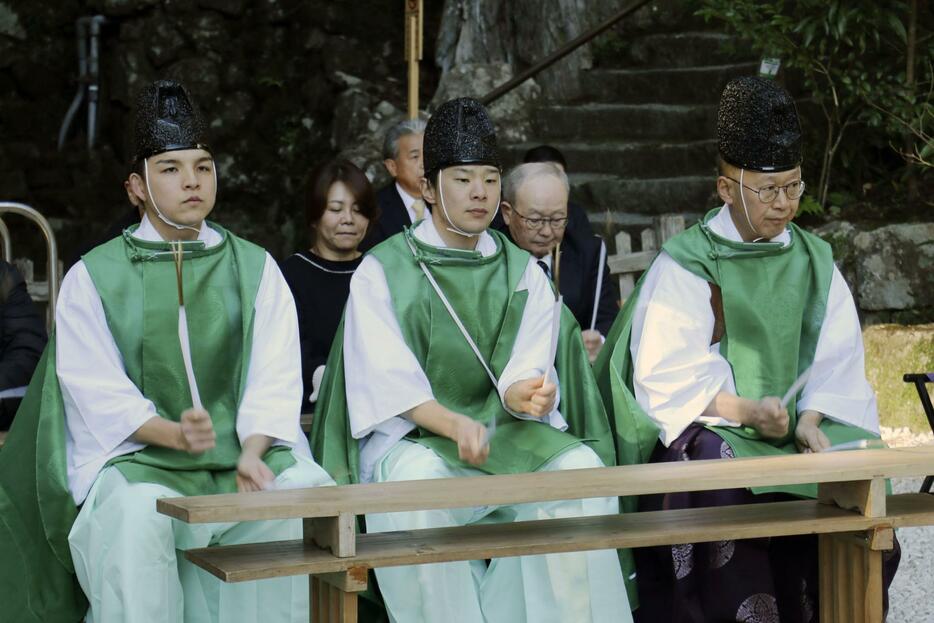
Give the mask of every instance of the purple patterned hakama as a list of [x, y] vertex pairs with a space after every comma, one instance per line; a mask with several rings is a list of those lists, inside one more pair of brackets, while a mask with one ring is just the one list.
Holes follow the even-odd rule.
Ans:
[[[816, 623], [819, 619], [818, 551], [816, 535], [720, 541], [634, 549], [640, 606], [634, 613], [637, 623]], [[639, 511], [763, 503], [796, 499], [784, 494], [754, 494], [746, 488], [642, 496]], [[667, 449], [659, 442], [649, 462], [733, 458], [732, 449], [716, 434], [697, 424], [692, 424]], [[883, 554], [884, 605], [888, 610], [888, 589], [898, 565], [900, 550], [896, 539], [894, 550]]]

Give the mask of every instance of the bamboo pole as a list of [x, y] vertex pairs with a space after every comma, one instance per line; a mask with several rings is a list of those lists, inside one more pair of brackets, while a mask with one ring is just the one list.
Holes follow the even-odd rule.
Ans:
[[419, 116], [419, 64], [423, 54], [423, 0], [406, 0], [405, 21], [405, 57], [408, 64], [408, 118], [415, 119]]

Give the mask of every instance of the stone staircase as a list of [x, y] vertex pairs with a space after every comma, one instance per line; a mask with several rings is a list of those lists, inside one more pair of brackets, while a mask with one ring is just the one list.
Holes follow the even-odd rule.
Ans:
[[547, 142], [565, 153], [572, 185], [571, 197], [587, 209], [595, 230], [609, 239], [619, 230], [649, 226], [654, 215], [670, 212], [683, 213], [689, 223], [717, 203], [714, 187], [716, 144], [716, 106], [723, 87], [730, 78], [757, 72], [758, 61], [721, 48], [726, 36], [715, 32], [691, 31], [637, 35], [625, 53], [582, 75], [583, 96], [573, 101], [542, 103], [535, 112], [535, 140], [504, 147], [508, 162], [518, 163], [527, 148]]

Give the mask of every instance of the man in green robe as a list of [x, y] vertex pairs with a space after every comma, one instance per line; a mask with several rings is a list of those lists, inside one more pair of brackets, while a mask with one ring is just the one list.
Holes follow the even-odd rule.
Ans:
[[34, 377], [0, 459], [0, 579], [5, 620], [20, 622], [95, 622], [308, 621], [307, 580], [286, 578], [243, 584], [225, 584], [185, 560], [181, 550], [217, 544], [301, 538], [300, 520], [188, 525], [156, 513], [156, 498], [334, 484], [313, 460], [299, 424], [302, 387], [296, 313], [292, 297], [273, 259], [263, 250], [204, 220], [214, 207], [216, 186], [215, 162], [204, 140], [204, 125], [186, 90], [176, 82], [160, 81], [145, 87], [138, 100], [132, 190], [146, 208], [141, 223], [83, 256], [64, 278], [56, 312], [56, 332]]
[[[468, 98], [444, 103], [429, 120], [424, 139], [425, 177], [421, 194], [432, 207], [431, 216], [374, 248], [353, 275], [344, 321], [329, 360], [312, 435], [314, 453], [338, 482], [380, 482], [597, 467], [614, 463], [609, 426], [590, 372], [579, 329], [570, 312], [556, 306], [552, 286], [530, 255], [506, 241], [501, 233], [487, 230], [500, 200], [500, 174], [494, 127], [482, 105]], [[391, 619], [402, 622], [630, 621], [629, 605], [616, 551], [603, 551], [451, 563], [380, 569], [375, 573]], [[617, 513], [619, 503], [613, 498], [366, 515], [366, 529], [371, 532]], [[552, 318], [561, 313], [556, 362], [551, 351]]]
[[[720, 173], [715, 184], [724, 205], [665, 245], [621, 311], [594, 369], [615, 430], [619, 463], [712, 459], [824, 451], [835, 444], [878, 437], [879, 425], [874, 394], [865, 377], [860, 326], [853, 299], [833, 260], [830, 245], [792, 223], [804, 188], [801, 172], [801, 131], [795, 105], [789, 94], [772, 80], [748, 76], [730, 81], [722, 94], [718, 118]], [[816, 541], [812, 536], [690, 544], [635, 550], [640, 607], [636, 619], [647, 622], [766, 621], [805, 623], [817, 615]], [[638, 501], [640, 510], [743, 504], [817, 495], [814, 484], [649, 496]], [[637, 500], [626, 500], [623, 505], [634, 510]]]

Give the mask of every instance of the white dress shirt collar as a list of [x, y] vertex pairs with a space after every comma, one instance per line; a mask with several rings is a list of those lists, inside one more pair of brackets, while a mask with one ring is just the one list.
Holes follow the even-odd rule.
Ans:
[[[736, 242], [743, 242], [742, 237], [732, 219], [729, 206], [724, 204], [716, 215], [709, 221], [708, 226], [711, 231], [720, 236]], [[777, 242], [786, 245], [790, 242], [790, 234], [787, 227], [783, 232], [769, 240], [769, 242]]]
[[[437, 230], [433, 222], [433, 218], [426, 217], [415, 230], [414, 234], [417, 239], [426, 244], [437, 247], [446, 248], [448, 247]], [[479, 234], [479, 239], [475, 250], [479, 252], [483, 257], [487, 257], [495, 253], [497, 248], [496, 242], [487, 230]]]
[[[164, 239], [148, 218], [148, 214], [143, 215], [140, 225], [132, 236], [143, 241], [155, 242], [164, 241]], [[204, 242], [207, 248], [213, 247], [222, 241], [222, 236], [216, 231], [208, 226], [207, 221], [203, 221], [198, 236], [197, 240]]]

